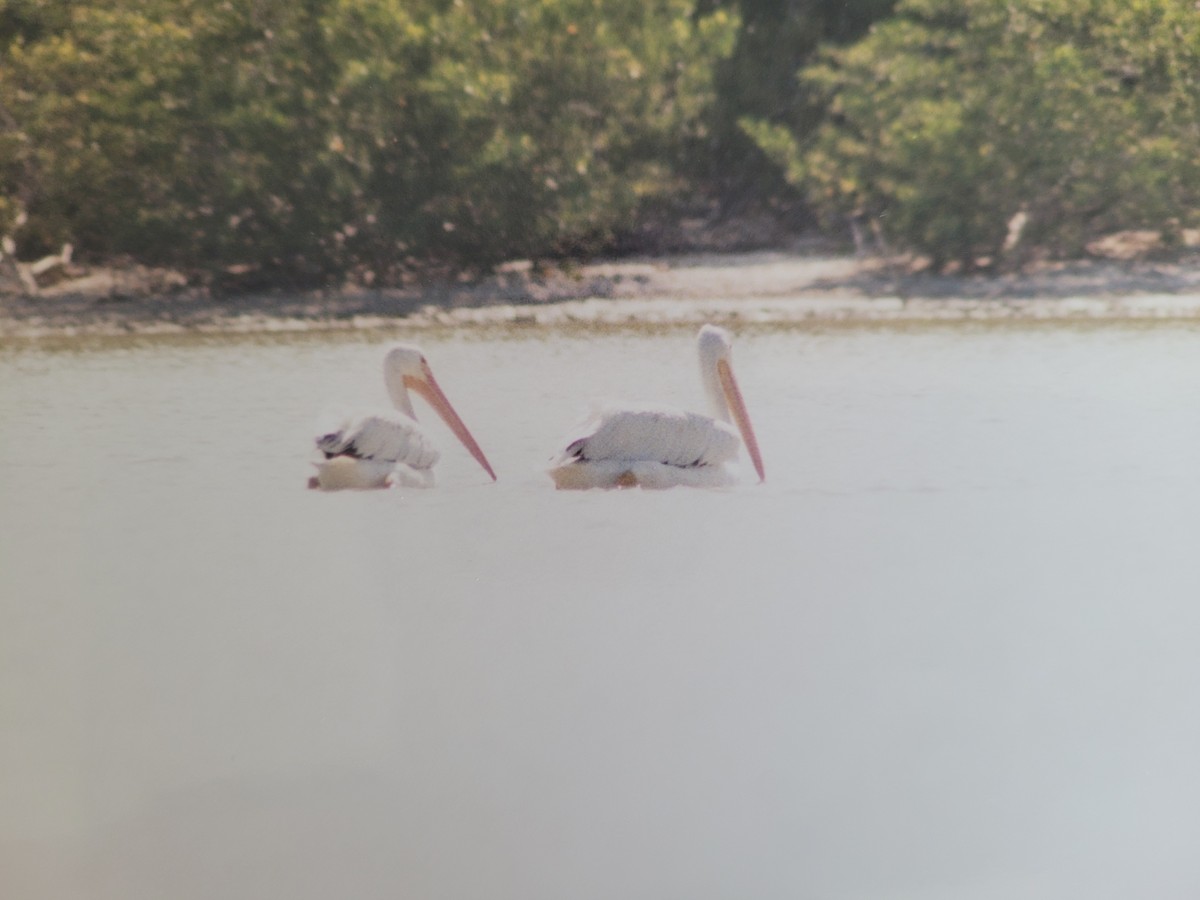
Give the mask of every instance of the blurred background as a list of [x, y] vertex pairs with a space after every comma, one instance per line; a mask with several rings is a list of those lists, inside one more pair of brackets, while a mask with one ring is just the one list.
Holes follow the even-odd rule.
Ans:
[[0, 11], [0, 227], [9, 260], [34, 260], [71, 248], [75, 262], [122, 259], [173, 268], [193, 282], [243, 289], [277, 285], [396, 285], [423, 273], [478, 273], [512, 258], [547, 262], [606, 254], [782, 246], [797, 235], [817, 235], [865, 249], [918, 253], [939, 269], [989, 269], [1093, 252], [1113, 233], [1140, 231], [1140, 250], [1167, 253], [1193, 242], [1200, 183], [1197, 160], [1200, 36], [1193, 5], [1175, 0], [902, 0], [222, 0], [6, 0]]

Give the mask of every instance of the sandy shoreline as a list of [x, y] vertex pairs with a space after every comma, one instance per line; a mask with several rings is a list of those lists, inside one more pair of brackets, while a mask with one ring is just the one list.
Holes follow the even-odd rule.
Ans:
[[916, 274], [885, 260], [806, 252], [765, 251], [745, 254], [711, 254], [596, 262], [538, 277], [519, 264], [478, 283], [440, 283], [405, 289], [274, 293], [222, 297], [185, 289], [159, 293], [122, 282], [119, 273], [102, 273], [45, 288], [36, 295], [0, 293], [0, 340], [98, 335], [261, 332], [368, 329], [401, 325], [406, 328], [657, 324], [688, 325], [706, 321], [754, 324], [1027, 320], [1200, 320], [1200, 256], [1172, 262], [1086, 261], [1042, 266], [1027, 273], [995, 277]]

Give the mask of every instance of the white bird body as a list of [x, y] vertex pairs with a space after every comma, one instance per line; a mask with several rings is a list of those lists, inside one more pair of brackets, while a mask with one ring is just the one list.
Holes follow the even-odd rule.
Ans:
[[309, 486], [327, 490], [379, 488], [393, 486], [432, 487], [435, 482], [433, 467], [440, 455], [427, 434], [417, 422], [408, 389], [412, 388], [426, 398], [463, 444], [495, 481], [495, 475], [482, 451], [437, 384], [421, 351], [415, 347], [400, 344], [389, 351], [384, 362], [385, 382], [396, 409], [353, 413], [340, 418], [318, 435], [314, 442], [323, 459], [315, 463], [317, 474]]
[[417, 422], [396, 411], [384, 410], [352, 414], [345, 417], [333, 428], [316, 439], [317, 449], [327, 457], [316, 463], [318, 483], [324, 489], [367, 489], [394, 485], [414, 487], [432, 487], [435, 482], [433, 467], [441, 456], [430, 438]]
[[657, 489], [679, 486], [724, 487], [737, 481], [732, 466], [744, 441], [761, 480], [763, 473], [761, 454], [730, 365], [731, 339], [726, 331], [706, 324], [698, 335], [702, 378], [716, 417], [662, 407], [643, 405], [601, 406], [575, 431], [562, 452], [552, 460], [549, 473], [558, 489], [633, 487]]
[[627, 404], [620, 406], [599, 406], [578, 429], [578, 434], [552, 462], [550, 472], [558, 488], [567, 489], [640, 485], [644, 487], [699, 486], [723, 486], [735, 480], [727, 465], [737, 458], [741, 440], [735, 429], [726, 423], [700, 414], [659, 406]]

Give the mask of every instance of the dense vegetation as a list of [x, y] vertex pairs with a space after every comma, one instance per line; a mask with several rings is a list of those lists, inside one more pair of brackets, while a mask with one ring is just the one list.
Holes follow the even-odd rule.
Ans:
[[926, 253], [937, 262], [1019, 261], [1034, 253], [1076, 255], [1092, 237], [1119, 228], [1152, 227], [1176, 236], [1198, 223], [1200, 31], [1193, 3], [1176, 0], [468, 0], [0, 0], [0, 229], [27, 259], [70, 242], [92, 258], [125, 255], [211, 277], [318, 282], [343, 278], [390, 282], [415, 268], [482, 269], [506, 258], [574, 255], [602, 251], [648, 216], [710, 200], [725, 209], [800, 203], [822, 227], [840, 237], [852, 222], [874, 229], [893, 246]]
[[1200, 16], [1194, 3], [1177, 0], [902, 0], [894, 14], [855, 45], [824, 51], [822, 58], [802, 71], [800, 90], [818, 98], [827, 113], [818, 127], [802, 134], [763, 122], [745, 123], [802, 189], [829, 228], [851, 219], [869, 223], [895, 244], [927, 253], [936, 263], [1018, 263], [1034, 255], [1075, 256], [1095, 237], [1118, 229], [1161, 228], [1169, 242], [1200, 220]]
[[10, 4], [3, 37], [9, 46], [0, 101], [8, 126], [0, 152], [6, 189], [0, 227], [16, 231], [26, 253], [70, 240], [95, 253], [131, 252], [149, 261], [185, 266], [255, 267], [267, 277], [318, 278], [343, 272], [387, 279], [412, 262], [484, 266], [506, 256], [572, 252], [598, 246], [629, 220], [644, 196], [673, 189], [674, 163], [700, 133], [711, 96], [711, 70], [735, 39], [735, 18], [721, 10], [697, 19], [688, 0], [491, 0], [487, 3], [437, 0], [127, 0], [118, 4], [52, 0]]

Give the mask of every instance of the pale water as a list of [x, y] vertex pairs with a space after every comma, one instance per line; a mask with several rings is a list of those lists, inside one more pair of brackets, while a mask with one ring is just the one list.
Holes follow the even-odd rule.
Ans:
[[501, 475], [493, 485], [436, 419], [429, 424], [443, 451], [437, 490], [328, 494], [305, 491], [311, 422], [333, 400], [384, 403], [379, 360], [389, 337], [143, 342], [0, 353], [0, 897], [117, 900], [662, 900], [1196, 898], [1200, 878], [1200, 332], [1162, 328], [742, 331], [734, 361], [763, 449], [769, 480], [724, 491], [556, 493], [540, 469], [592, 397], [654, 399], [697, 408], [702, 401], [690, 332], [444, 334], [421, 337], [436, 374]]

